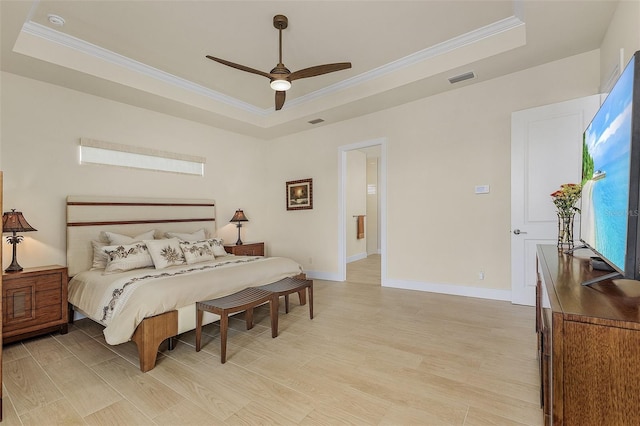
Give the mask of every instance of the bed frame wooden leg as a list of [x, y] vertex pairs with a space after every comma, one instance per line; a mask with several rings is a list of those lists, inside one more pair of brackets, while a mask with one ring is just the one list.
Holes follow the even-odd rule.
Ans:
[[74, 322], [74, 312], [73, 305], [70, 303], [68, 303], [68, 318], [67, 320], [69, 324], [73, 324]]
[[177, 335], [178, 329], [178, 312], [174, 310], [152, 317], [145, 318], [141, 324], [136, 329], [132, 337], [138, 348], [140, 363], [140, 368], [142, 372], [147, 372], [155, 367], [158, 349], [161, 343], [166, 339]]

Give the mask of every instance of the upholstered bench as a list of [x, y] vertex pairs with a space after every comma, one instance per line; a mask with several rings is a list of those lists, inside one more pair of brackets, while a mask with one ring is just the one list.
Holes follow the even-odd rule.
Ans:
[[305, 288], [307, 289], [308, 295], [309, 310], [310, 318], [313, 319], [313, 281], [304, 279], [294, 278], [286, 278], [276, 282], [258, 287], [257, 288], [266, 290], [275, 293], [278, 297], [283, 296], [285, 297], [285, 312], [289, 313], [289, 295], [298, 292], [301, 306], [305, 304]]
[[226, 363], [226, 351], [228, 328], [228, 315], [239, 312], [245, 311], [245, 318], [247, 331], [253, 327], [253, 308], [269, 301], [270, 307], [270, 313], [272, 336], [274, 339], [278, 334], [278, 308], [279, 298], [277, 294], [261, 288], [254, 287], [250, 287], [236, 293], [226, 296], [196, 303], [196, 351], [200, 351], [201, 347], [202, 324], [204, 311], [210, 312], [220, 316], [221, 359], [221, 363]]

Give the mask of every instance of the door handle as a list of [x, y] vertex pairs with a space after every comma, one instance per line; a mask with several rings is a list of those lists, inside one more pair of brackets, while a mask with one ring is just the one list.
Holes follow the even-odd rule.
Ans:
[[524, 231], [520, 231], [519, 229], [515, 229], [514, 231], [513, 229], [513, 232], [515, 235], [526, 234], [528, 233]]

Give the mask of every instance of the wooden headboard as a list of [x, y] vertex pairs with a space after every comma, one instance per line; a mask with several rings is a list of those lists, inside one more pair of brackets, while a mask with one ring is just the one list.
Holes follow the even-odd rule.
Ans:
[[215, 201], [210, 199], [173, 199], [84, 196], [67, 196], [67, 263], [69, 277], [91, 268], [93, 256], [91, 240], [100, 240], [100, 232], [107, 231], [134, 236], [154, 228], [156, 238], [162, 238], [165, 232], [175, 232], [190, 233], [204, 228], [209, 236], [213, 236], [216, 230], [215, 215]]

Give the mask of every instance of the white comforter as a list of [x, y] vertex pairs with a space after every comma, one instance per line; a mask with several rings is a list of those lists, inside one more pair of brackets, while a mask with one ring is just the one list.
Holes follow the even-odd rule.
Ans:
[[129, 341], [136, 328], [144, 318], [181, 308], [199, 301], [225, 296], [250, 286], [259, 286], [302, 273], [302, 267], [291, 259], [276, 257], [234, 256], [224, 256], [209, 262], [157, 270], [150, 268], [114, 274], [105, 274], [101, 271], [88, 271], [77, 274], [69, 283], [69, 302], [88, 317], [105, 325], [104, 333], [107, 343], [114, 345]]

